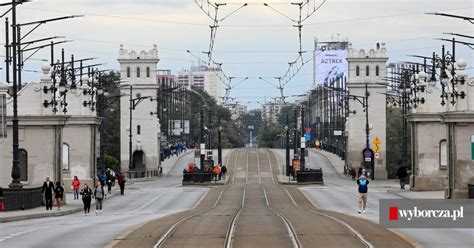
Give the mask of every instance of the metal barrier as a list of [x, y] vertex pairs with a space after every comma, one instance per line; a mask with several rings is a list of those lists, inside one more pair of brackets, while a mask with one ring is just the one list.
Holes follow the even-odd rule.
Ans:
[[25, 188], [17, 189], [5, 188], [1, 191], [3, 191], [3, 203], [5, 211], [22, 210], [34, 208], [43, 205], [42, 187], [36, 187], [34, 188]]
[[135, 171], [129, 170], [127, 173], [127, 175], [129, 179], [140, 178], [147, 178], [158, 177], [159, 175], [159, 171], [158, 169], [156, 170], [149, 170]]
[[298, 171], [297, 174], [297, 182], [300, 183], [318, 183], [323, 184], [323, 174], [322, 169], [309, 169], [311, 170]]
[[184, 172], [183, 175], [183, 183], [188, 182], [186, 183], [191, 183], [191, 182], [195, 183], [199, 183], [210, 182], [212, 178], [212, 174], [211, 173], [195, 172], [191, 173], [187, 172]]

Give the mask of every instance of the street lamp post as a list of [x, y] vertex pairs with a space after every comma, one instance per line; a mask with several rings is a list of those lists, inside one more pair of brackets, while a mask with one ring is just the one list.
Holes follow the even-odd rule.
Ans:
[[305, 116], [304, 105], [301, 105], [301, 142], [300, 161], [300, 170], [305, 170], [305, 143], [302, 142], [305, 141], [305, 129], [304, 122]]
[[298, 111], [296, 107], [295, 106], [294, 115], [294, 149], [293, 153], [294, 155], [294, 159], [297, 159], [298, 157], [298, 136], [297, 123]]
[[221, 116], [219, 113], [218, 120], [218, 164], [221, 165], [222, 165], [222, 148], [221, 133], [222, 129], [221, 122]]
[[17, 25], [16, 20], [16, 8], [17, 0], [12, 0], [12, 45], [12, 67], [13, 71], [12, 75], [13, 83], [13, 114], [12, 125], [13, 133], [12, 137], [13, 141], [13, 160], [11, 176], [12, 176], [12, 181], [9, 186], [11, 188], [22, 188], [23, 186], [20, 181], [21, 172], [19, 166], [19, 133], [18, 116], [17, 85], [17, 56], [16, 58], [17, 50], [17, 42], [16, 29]]
[[286, 114], [286, 123], [285, 127], [286, 135], [286, 154], [285, 158], [286, 164], [286, 175], [289, 176], [290, 174], [290, 155], [289, 138], [289, 114]]
[[129, 107], [129, 157], [129, 170], [133, 168], [132, 151], [132, 144], [133, 132], [132, 134], [133, 126], [133, 110], [135, 110], [136, 106], [144, 100], [147, 99], [151, 99], [151, 96], [138, 96], [135, 98], [133, 98], [133, 87], [130, 83], [129, 88], [130, 86]]
[[199, 146], [200, 152], [200, 166], [201, 170], [204, 170], [204, 155], [205, 149], [202, 147], [204, 143], [204, 116], [203, 109], [201, 106], [200, 111], [200, 148]]

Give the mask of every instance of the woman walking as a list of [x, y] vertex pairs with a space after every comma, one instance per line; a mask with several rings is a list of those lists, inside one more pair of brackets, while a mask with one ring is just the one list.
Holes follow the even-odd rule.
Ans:
[[64, 193], [64, 189], [61, 185], [61, 182], [57, 181], [59, 182], [56, 182], [56, 186], [54, 190], [57, 207], [58, 212], [59, 211], [61, 207], [61, 203], [63, 199]]
[[72, 187], [74, 196], [74, 200], [79, 199], [80, 187], [80, 181], [77, 176], [74, 176], [74, 178], [71, 184], [72, 184]]
[[124, 191], [125, 185], [126, 180], [124, 176], [121, 172], [118, 172], [118, 183], [120, 188], [121, 194], [122, 195], [124, 195]]
[[94, 191], [94, 195], [96, 202], [96, 212], [95, 210], [96, 215], [101, 214], [102, 212], [103, 199], [105, 198], [105, 192], [104, 188], [99, 181], [98, 183], [97, 181], [96, 187]]
[[84, 207], [84, 215], [88, 215], [90, 211], [91, 202], [92, 196], [92, 190], [88, 187], [89, 186], [85, 183], [83, 188], [80, 193], [82, 195], [82, 199]]

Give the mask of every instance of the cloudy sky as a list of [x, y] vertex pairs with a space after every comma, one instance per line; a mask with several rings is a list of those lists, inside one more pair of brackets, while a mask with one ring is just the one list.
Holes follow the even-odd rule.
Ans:
[[[173, 73], [198, 63], [197, 59], [185, 51], [190, 50], [204, 58], [208, 47], [211, 21], [192, 0], [36, 0], [18, 7], [19, 23], [74, 14], [85, 15], [85, 17], [43, 25], [25, 40], [57, 35], [64, 36], [75, 41], [63, 46], [68, 56], [72, 53], [78, 58], [91, 57], [100, 57], [100, 61], [108, 64], [103, 68], [118, 69], [117, 57], [120, 44], [130, 50], [149, 50], [154, 43], [158, 45], [160, 58], [159, 69], [170, 69]], [[473, 25], [466, 21], [423, 14], [427, 12], [442, 12], [474, 17], [474, 3], [470, 0], [337, 0], [327, 0], [318, 12], [303, 22], [303, 50], [309, 51], [305, 55], [306, 60], [311, 59], [314, 39], [326, 41], [340, 37], [353, 43], [354, 48], [374, 49], [376, 42], [386, 42], [391, 62], [410, 60], [408, 54], [430, 55], [433, 51], [440, 52], [442, 44], [450, 45], [433, 38], [451, 38], [442, 32], [454, 32], [474, 36]], [[290, 18], [297, 19], [297, 7], [284, 0], [220, 0], [219, 3], [228, 3], [219, 9], [220, 17], [226, 16], [245, 2], [250, 4], [222, 21], [217, 32], [214, 60], [222, 63], [226, 75], [240, 78], [249, 77], [249, 79], [234, 89], [230, 95], [253, 108], [279, 94], [275, 87], [257, 78], [262, 77], [269, 79], [285, 74], [289, 61], [296, 59], [298, 48], [298, 33], [292, 21], [262, 4], [265, 2]], [[310, 89], [312, 78], [312, 64], [307, 64], [285, 88], [285, 95], [300, 94]], [[472, 50], [459, 44], [456, 57], [468, 58], [469, 75], [473, 74], [474, 60]], [[32, 60], [25, 63], [25, 69], [38, 71], [43, 61]], [[24, 78], [28, 81], [37, 81], [40, 74], [33, 72], [24, 72]], [[49, 51], [43, 51], [33, 55], [34, 59], [49, 59]], [[4, 31], [4, 25], [0, 25], [0, 30]], [[0, 75], [4, 79], [3, 69]]]

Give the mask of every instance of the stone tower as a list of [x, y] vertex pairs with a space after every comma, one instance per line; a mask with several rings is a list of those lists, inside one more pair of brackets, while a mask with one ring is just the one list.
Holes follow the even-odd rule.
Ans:
[[[388, 59], [385, 43], [377, 44], [376, 50], [372, 49], [367, 52], [363, 50], [356, 50], [349, 45], [349, 51], [347, 59], [349, 67], [348, 87], [349, 95], [365, 97], [367, 84], [368, 97], [369, 135], [369, 148], [374, 151], [374, 141], [377, 137], [381, 142], [379, 146], [380, 147], [379, 158], [373, 158], [375, 172], [374, 173], [376, 179], [387, 179], [386, 160], [386, 98], [385, 94], [387, 89], [384, 79], [387, 77], [386, 64]], [[363, 151], [366, 147], [366, 114], [364, 110], [363, 104], [356, 99], [350, 97], [349, 104], [349, 111], [356, 111], [348, 116], [348, 122], [347, 163], [356, 169], [364, 162]], [[364, 98], [359, 98], [362, 102]]]
[[[159, 122], [155, 114], [150, 113], [155, 112], [157, 108], [156, 101], [157, 91], [159, 86], [156, 79], [157, 71], [157, 65], [159, 61], [157, 47], [155, 44], [150, 51], [142, 51], [138, 53], [134, 51], [126, 51], [121, 44], [118, 60], [120, 64], [121, 88], [121, 123], [120, 127], [121, 147], [121, 172], [129, 172], [130, 176], [146, 176], [148, 172], [157, 170], [159, 165], [159, 132]], [[130, 135], [131, 137], [131, 150], [130, 147]], [[130, 119], [130, 111], [133, 115]]]

